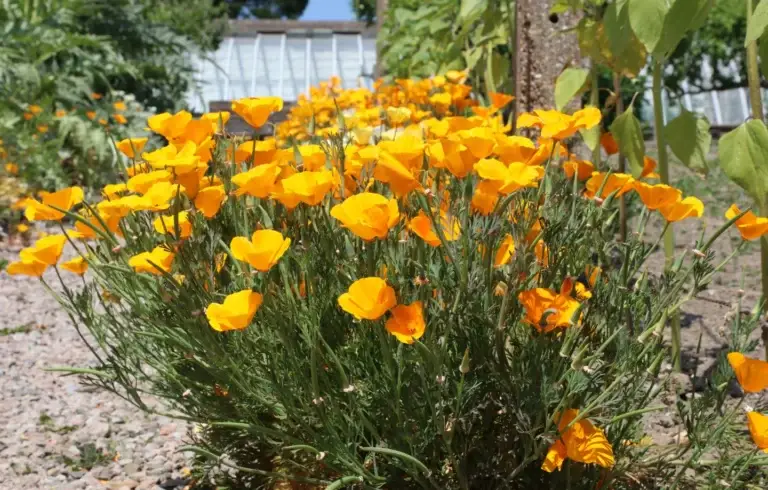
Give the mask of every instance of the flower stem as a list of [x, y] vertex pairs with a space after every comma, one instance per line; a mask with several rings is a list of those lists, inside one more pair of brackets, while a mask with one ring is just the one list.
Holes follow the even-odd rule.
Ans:
[[[655, 131], [658, 155], [658, 166], [662, 184], [669, 184], [669, 173], [666, 143], [664, 136], [664, 124], [662, 94], [662, 82], [664, 58], [653, 58], [653, 96]], [[675, 371], [681, 371], [681, 357], [680, 352], [681, 342], [680, 321], [679, 312], [673, 312], [670, 317], [672, 349], [672, 363]], [[669, 269], [674, 259], [674, 252], [675, 246], [673, 225], [669, 224], [664, 234], [665, 268]]]
[[[763, 107], [760, 83], [760, 75], [758, 66], [758, 49], [756, 41], [751, 41], [747, 46], [747, 60], [748, 80], [752, 117], [763, 122]], [[761, 266], [762, 288], [763, 293], [762, 300], [763, 309], [768, 305], [768, 240], [763, 236], [760, 241], [761, 247]], [[746, 0], [747, 23], [750, 23], [753, 13], [753, 0]], [[763, 216], [768, 216], [768, 203], [760, 202], [760, 214]]]

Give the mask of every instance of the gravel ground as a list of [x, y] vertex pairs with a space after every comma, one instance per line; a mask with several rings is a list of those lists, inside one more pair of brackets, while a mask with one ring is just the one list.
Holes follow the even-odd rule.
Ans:
[[[36, 279], [0, 273], [0, 411], [0, 489], [136, 489], [184, 488], [185, 457], [175, 449], [183, 444], [187, 428], [184, 423], [163, 417], [146, 415], [128, 403], [111, 394], [82, 387], [76, 379], [44, 370], [53, 366], [89, 366], [94, 357], [80, 339], [67, 316]], [[0, 244], [0, 259], [15, 260], [19, 248]], [[58, 284], [54, 271], [47, 271], [45, 278], [49, 284]], [[80, 278], [65, 272], [65, 279], [76, 285]]]

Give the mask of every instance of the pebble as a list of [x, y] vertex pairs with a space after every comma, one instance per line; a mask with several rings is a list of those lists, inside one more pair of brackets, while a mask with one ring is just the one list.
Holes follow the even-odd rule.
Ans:
[[[4, 388], [0, 401], [0, 488], [19, 490], [104, 490], [161, 490], [157, 482], [170, 480], [174, 469], [188, 464], [183, 455], [174, 451], [183, 444], [188, 428], [184, 422], [146, 414], [112, 394], [80, 385], [76, 379], [44, 370], [54, 366], [95, 367], [95, 358], [79, 337], [67, 315], [36, 279], [0, 273], [0, 329], [31, 325], [31, 331], [0, 336], [0, 385]], [[82, 459], [91, 444], [104, 455], [93, 468], [84, 468]], [[5, 244], [0, 244], [0, 260], [16, 260], [18, 249], [9, 250]], [[50, 269], [43, 278], [56, 290], [62, 292], [54, 271]], [[78, 288], [80, 278], [62, 271], [62, 276], [71, 288]], [[72, 257], [72, 251], [67, 249], [62, 260]], [[155, 472], [147, 471], [151, 464]]]

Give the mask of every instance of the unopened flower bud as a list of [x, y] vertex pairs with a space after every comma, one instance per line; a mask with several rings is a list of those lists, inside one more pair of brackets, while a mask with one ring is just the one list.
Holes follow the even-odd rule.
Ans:
[[465, 375], [469, 372], [470, 368], [470, 363], [468, 347], [465, 351], [460, 367], [460, 372]]
[[504, 296], [506, 295], [508, 291], [508, 287], [506, 283], [502, 281], [495, 286], [494, 293], [495, 296]]
[[118, 245], [118, 246], [113, 247], [111, 251], [115, 254], [119, 253], [122, 249], [122, 246]]

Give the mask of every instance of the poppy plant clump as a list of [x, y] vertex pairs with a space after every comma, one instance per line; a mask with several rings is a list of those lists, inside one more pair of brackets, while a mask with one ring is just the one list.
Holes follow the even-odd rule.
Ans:
[[[42, 194], [24, 202], [29, 221], [52, 221], [63, 230], [23, 250], [6, 272], [48, 280], [50, 273], [83, 275], [83, 287], [57, 295], [74, 319], [91, 331], [98, 363], [79, 373], [89, 383], [117, 393], [144, 409], [144, 393], [165, 401], [174, 414], [199, 423], [186, 450], [197, 454], [201, 471], [229, 463], [238, 470], [209, 473], [216, 484], [233, 488], [272, 488], [280, 482], [334, 488], [352, 484], [367, 488], [589, 488], [633, 485], [637, 478], [675, 477], [683, 460], [699, 472], [698, 458], [721, 448], [699, 436], [725, 420], [718, 403], [698, 407], [687, 446], [656, 457], [632, 441], [644, 440], [643, 415], [654, 410], [661, 363], [669, 356], [662, 335], [669, 314], [708, 285], [716, 271], [707, 248], [724, 230], [715, 230], [661, 279], [651, 280], [644, 264], [657, 238], [645, 226], [701, 217], [701, 201], [655, 181], [652, 172], [632, 177], [570, 153], [581, 133], [601, 125], [601, 110], [590, 106], [571, 114], [542, 109], [518, 116], [526, 135], [515, 134], [505, 109], [513, 97], [493, 92], [484, 107], [460, 71], [431, 79], [376, 82], [374, 89], [343, 89], [336, 78], [312, 88], [263, 139], [227, 132], [227, 121], [236, 115], [255, 129], [271, 124], [270, 115], [284, 108], [279, 97], [253, 97], [232, 102], [231, 112], [158, 114], [147, 121], [156, 137], [131, 137], [115, 143], [125, 166], [123, 178], [87, 195], [80, 187]], [[644, 205], [637, 233], [621, 244], [614, 237], [618, 195]], [[761, 366], [729, 356], [744, 390], [762, 389]], [[744, 213], [734, 222], [747, 241], [765, 232], [762, 218]], [[603, 136], [608, 154], [619, 151]]]

